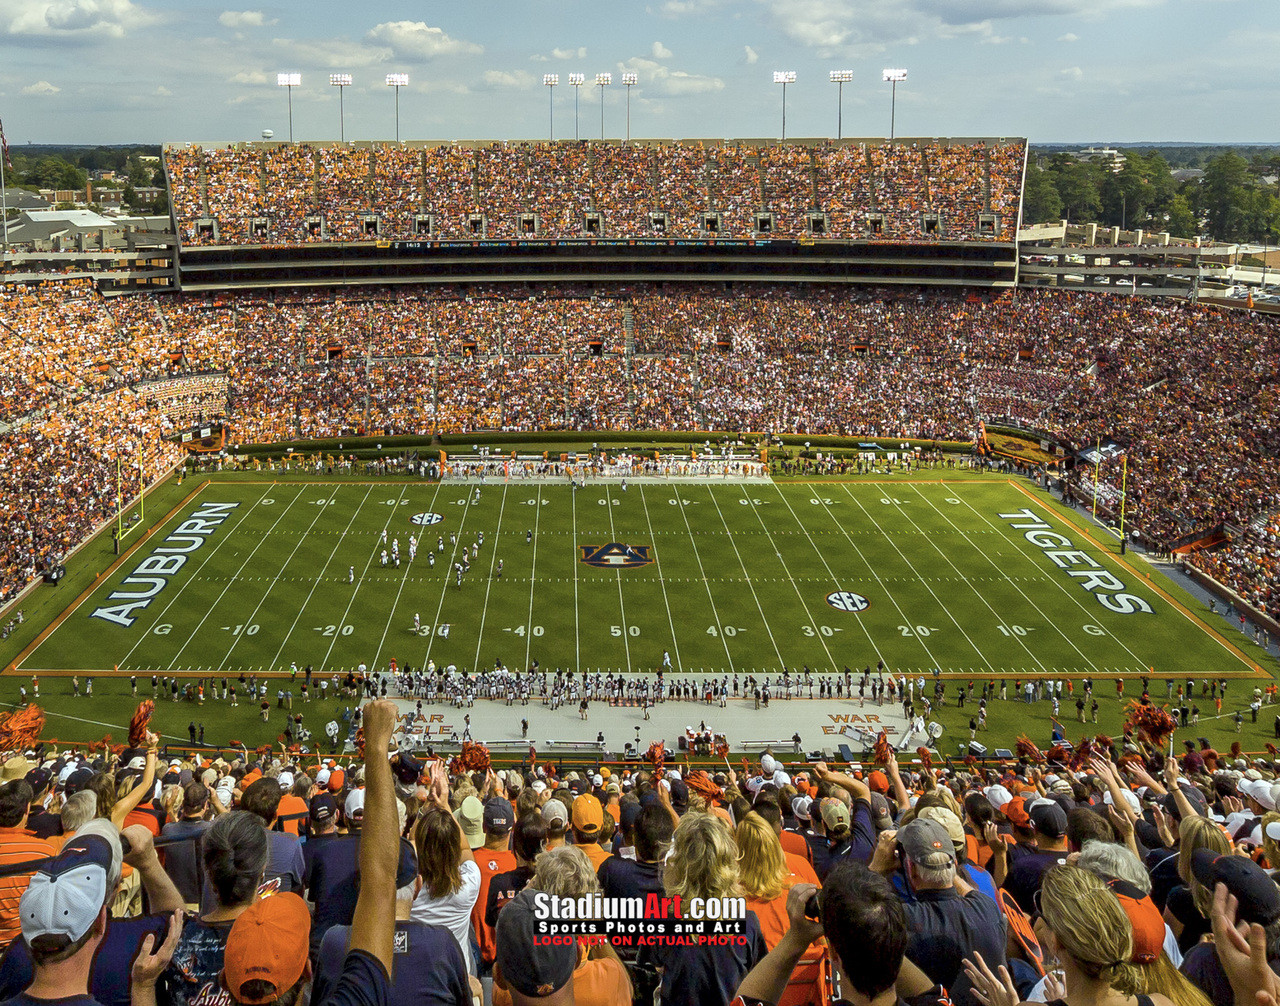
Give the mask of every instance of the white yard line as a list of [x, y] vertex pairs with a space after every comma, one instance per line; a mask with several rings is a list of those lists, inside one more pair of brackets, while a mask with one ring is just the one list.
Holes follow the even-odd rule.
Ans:
[[473, 504], [469, 501], [473, 498], [472, 486], [468, 483], [455, 483], [463, 491], [466, 502], [456, 531], [452, 532], [456, 540], [450, 550], [436, 613], [431, 625], [427, 649], [422, 661], [424, 669], [430, 660], [431, 650], [439, 632], [439, 620], [451, 578], [456, 576], [453, 566], [467, 517]]
[[[964, 536], [966, 541], [979, 552], [1005, 581], [1011, 585], [1046, 622], [1055, 631], [1066, 641], [1095, 672], [1099, 672], [1098, 665], [1081, 648], [1077, 643], [1061, 626], [1058, 620], [1046, 612], [1025, 592], [972, 536], [967, 534], [947, 516], [946, 512], [924, 494], [917, 484], [909, 486], [919, 495], [922, 501], [926, 503], [954, 528]], [[998, 621], [1007, 628], [1007, 620], [997, 614]], [[959, 495], [951, 498], [963, 499]]]
[[366, 491], [365, 496], [355, 510], [342, 534], [338, 538], [330, 555], [322, 567], [320, 573], [315, 579], [306, 599], [300, 607], [289, 629], [282, 638], [280, 646], [268, 665], [268, 670], [274, 669], [279, 658], [312, 598], [329, 564], [342, 544], [343, 540], [366, 502], [374, 487], [370, 485]]
[[[355, 599], [362, 587], [375, 554], [378, 554], [381, 534], [370, 551], [369, 557], [356, 582], [342, 616], [337, 623], [328, 648], [316, 672], [328, 669], [328, 663], [334, 647], [340, 637]], [[389, 515], [381, 530], [387, 530], [398, 509], [399, 502]], [[399, 499], [403, 497], [406, 486], [401, 486]]]
[[[170, 609], [181, 597], [186, 590], [227, 541], [235, 537], [234, 533], [242, 525], [249, 515], [272, 490], [272, 487], [267, 487], [253, 504], [246, 508], [233, 528], [228, 529], [229, 533], [222, 536], [212, 550], [204, 556], [199, 565], [184, 581], [178, 589], [169, 599], [152, 624], [159, 624]], [[151, 635], [150, 631], [142, 634], [120, 661], [118, 666], [123, 670], [127, 667], [126, 662], [132, 654]], [[187, 518], [179, 516], [174, 519], [180, 522]], [[208, 486], [197, 499], [201, 499]], [[194, 509], [199, 509], [201, 504], [197, 503]]]
[[[389, 610], [383, 633], [373, 659], [370, 663], [370, 667], [376, 669], [380, 666], [381, 651], [384, 645], [402, 593], [412, 567], [411, 563], [405, 562], [406, 567], [397, 590], [395, 598]], [[399, 511], [400, 502], [404, 497], [404, 491], [402, 487], [400, 495], [392, 512], [393, 519]], [[440, 483], [437, 483], [436, 493], [432, 498], [429, 510], [434, 511], [435, 505], [435, 496], [439, 493]], [[389, 520], [387, 526], [391, 525]]]
[[581, 664], [580, 643], [580, 616], [578, 604], [578, 586], [579, 572], [576, 512], [576, 499], [577, 491], [570, 487], [572, 522], [572, 547], [574, 602], [575, 669], [580, 668]]
[[[708, 483], [705, 487], [725, 528], [726, 534], [742, 568], [745, 580], [751, 592], [760, 616], [761, 623], [765, 628], [779, 661], [777, 672], [781, 673], [785, 672], [786, 662], [772, 632], [770, 622], [764, 611], [754, 587], [752, 580], [732, 533], [720, 507], [712, 486]], [[719, 628], [723, 636], [723, 625]]]
[[[887, 588], [872, 563], [868, 561], [860, 548], [818, 493], [818, 489], [814, 486], [814, 498], [818, 499], [823, 510], [857, 553], [860, 560], [867, 567], [890, 602], [899, 612], [904, 621], [908, 620], [904, 610], [893, 595]], [[825, 555], [803, 525], [778, 484], [773, 483], [793, 517], [810, 542], [832, 578], [833, 589], [842, 590], [847, 588], [842, 578], [837, 576], [826, 561]], [[878, 664], [883, 663], [884, 669], [892, 674], [896, 671], [889, 663], [867, 627], [865, 621], [858, 619], [859, 624], [876, 654]], [[936, 659], [922, 638], [915, 634], [916, 641], [920, 643], [931, 661], [936, 664]]]
[[[948, 617], [963, 636], [977, 655], [982, 665], [988, 668], [995, 666], [980, 649], [951, 612], [949, 608], [929, 585], [927, 580], [911, 562], [893, 539], [892, 535], [885, 533], [883, 527], [872, 517], [870, 512], [850, 490], [846, 484], [841, 484], [846, 493], [864, 513], [869, 521], [883, 534], [884, 540], [892, 546], [902, 560], [933, 597], [940, 611]], [[935, 661], [935, 667], [941, 668]]]
[[532, 641], [532, 618], [536, 581], [536, 565], [539, 534], [540, 514], [542, 505], [541, 494], [542, 485], [539, 485], [537, 492], [532, 544], [533, 550], [530, 579], [530, 596], [526, 632], [526, 651], [524, 665], [525, 670], [529, 669]]
[[[779, 549], [772, 533], [764, 521], [759, 506], [754, 505], [748, 491], [748, 487], [744, 484], [741, 488], [750, 511], [754, 513], [772, 548], [793, 588], [814, 632], [814, 636], [821, 644], [831, 665], [832, 671], [838, 673], [841, 669], [826, 643], [819, 624], [814, 617], [800, 590], [796, 580]], [[770, 479], [769, 485], [782, 495], [780, 487]], [[800, 527], [813, 547], [818, 551], [807, 531]]]
[[[489, 574], [486, 586], [484, 603], [482, 611], [473, 665], [473, 669], [478, 672], [480, 668], [481, 649], [491, 590], [493, 582], [503, 517], [508, 490], [508, 484], [504, 483], [497, 524], [491, 544], [491, 556]], [[526, 632], [531, 631], [527, 627]]]
[[681, 504], [678, 509], [683, 517], [691, 546], [701, 574], [701, 578], [707, 593], [709, 602], [717, 625], [721, 630], [719, 634], [724, 648], [731, 672], [736, 673], [736, 669], [728, 647], [727, 640], [723, 632], [723, 622], [718, 612], [714, 597], [711, 591], [708, 578], [698, 550], [696, 538], [687, 516], [687, 508]]
[[[963, 504], [976, 516], [995, 529], [1004, 532], [1005, 540], [1016, 542], [1018, 554], [1027, 560], [1042, 576], [1044, 572], [1036, 562], [1035, 555], [1023, 548], [1021, 536], [1009, 535], [1006, 530], [973, 507], [964, 497], [960, 495]], [[1070, 590], [1068, 584], [1055, 577], [1050, 576], [1045, 578], [1051, 582], [1086, 615], [1089, 623], [1093, 623], [1097, 615], [1081, 602], [1083, 601]], [[1137, 653], [1118, 637], [1108, 632], [1109, 637], [1115, 640], [1136, 660], [1141, 668], [1149, 667]], [[1043, 507], [1047, 515], [1057, 516], [1051, 508]], [[1096, 668], [1098, 664], [1089, 661]], [[1067, 527], [1072, 527], [1068, 522]]]
[[191, 643], [194, 637], [225, 594], [235, 582], [240, 573], [244, 570], [258, 550], [270, 537], [271, 533], [301, 496], [311, 487], [304, 484], [291, 502], [281, 509], [280, 514], [231, 577], [216, 599], [209, 605], [200, 620], [181, 647], [173, 654], [171, 668], [176, 666], [178, 658]]
[[[272, 578], [266, 590], [244, 622], [246, 626], [251, 625], [277, 582], [292, 561], [301, 545], [308, 537], [316, 524], [327, 511], [327, 507], [333, 502], [339, 485], [334, 484], [324, 506], [317, 506], [317, 513], [305, 532], [297, 537], [297, 541], [276, 576]], [[225, 666], [228, 662], [231, 654], [245, 635], [241, 634], [235, 636], [231, 645], [216, 666]], [[264, 669], [270, 671], [271, 666]]]
[[[629, 673], [632, 669], [629, 645], [629, 625], [626, 617], [622, 586], [622, 573], [620, 569], [615, 570], [619, 597], [622, 634], [626, 661], [626, 669]], [[610, 539], [613, 543], [617, 541], [613, 516], [613, 503], [611, 494], [612, 490], [608, 484], [604, 485], [606, 509], [608, 510], [610, 525]]]
[[[955, 563], [947, 551], [941, 548], [933, 535], [923, 533], [921, 527], [902, 505], [895, 502], [894, 506], [898, 513], [912, 525], [939, 555], [956, 573], [959, 579], [966, 584], [980, 603], [987, 608], [995, 620], [998, 627], [1007, 625], [1005, 618], [1000, 614], [983, 593], [964, 574]], [[1034, 663], [1039, 664], [1041, 671], [1047, 673], [1048, 669], [1043, 660], [1029, 646], [1022, 636], [1011, 634], [1010, 638], [1017, 641]], [[966, 541], [972, 542], [968, 535], [964, 535]]]
[[[676, 666], [677, 670], [683, 672], [683, 667], [679, 648], [678, 637], [674, 625], [674, 618], [671, 609], [667, 592], [665, 579], [660, 575], [658, 579], [661, 587], [669, 624], [672, 636], [672, 646], [675, 652]], [[656, 538], [653, 532], [653, 528], [642, 484], [637, 487], [642, 501], [651, 540], [656, 543], [650, 547], [657, 553]]]

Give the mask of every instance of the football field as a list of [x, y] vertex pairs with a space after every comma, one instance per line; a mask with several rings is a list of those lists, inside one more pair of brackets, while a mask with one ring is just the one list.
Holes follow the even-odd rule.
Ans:
[[[1137, 559], [1132, 565], [1115, 557], [1115, 541], [1070, 520], [1059, 504], [1021, 482], [924, 480], [874, 483], [601, 482], [573, 491], [564, 483], [519, 482], [477, 483], [190, 481], [191, 494], [19, 654], [10, 669], [23, 673], [280, 672], [309, 664], [318, 670], [434, 664], [469, 670], [493, 666], [655, 671], [668, 655], [672, 673], [777, 675], [785, 668], [818, 672], [883, 665], [892, 672], [973, 675], [1252, 674], [1257, 664], [1203, 622], [1204, 608]], [[459, 586], [454, 566], [483, 537]]]

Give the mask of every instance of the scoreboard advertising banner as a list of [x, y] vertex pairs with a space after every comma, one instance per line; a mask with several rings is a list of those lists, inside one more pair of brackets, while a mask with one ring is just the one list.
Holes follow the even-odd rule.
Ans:
[[536, 927], [535, 942], [545, 945], [564, 945], [583, 937], [589, 937], [588, 942], [608, 941], [617, 946], [746, 944], [746, 900], [740, 897], [684, 899], [680, 896], [611, 897], [595, 894], [578, 897], [561, 897], [537, 891], [533, 896], [533, 911]]

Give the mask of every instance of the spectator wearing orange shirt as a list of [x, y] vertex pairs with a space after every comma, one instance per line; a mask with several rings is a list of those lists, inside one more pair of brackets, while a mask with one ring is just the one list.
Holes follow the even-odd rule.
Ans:
[[514, 870], [517, 864], [515, 855], [509, 848], [511, 831], [515, 818], [514, 808], [503, 796], [491, 796], [484, 805], [482, 825], [484, 834], [484, 845], [473, 852], [480, 871], [480, 885], [478, 897], [471, 914], [473, 930], [476, 936], [482, 963], [492, 965], [496, 951], [493, 927], [486, 920], [490, 882], [494, 876]]
[[[29, 834], [26, 829], [32, 793], [31, 786], [23, 779], [15, 779], [0, 786], [0, 866], [55, 856], [56, 851], [50, 843]], [[0, 878], [0, 948], [7, 948], [20, 933], [19, 902], [34, 875], [34, 871]]]

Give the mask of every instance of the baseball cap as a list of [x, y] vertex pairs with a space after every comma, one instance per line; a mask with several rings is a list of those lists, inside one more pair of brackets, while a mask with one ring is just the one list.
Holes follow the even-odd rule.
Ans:
[[506, 982], [524, 996], [539, 998], [548, 997], [568, 984], [578, 963], [578, 950], [575, 940], [565, 941], [566, 946], [541, 937], [534, 907], [535, 891], [527, 888], [506, 904], [498, 916], [496, 927], [496, 962]]
[[65, 795], [69, 796], [84, 789], [93, 778], [95, 774], [90, 768], [79, 768], [72, 772], [66, 779], [64, 783], [64, 789]]
[[682, 813], [687, 810], [688, 806], [689, 789], [687, 783], [678, 778], [670, 781], [670, 796], [673, 809], [678, 813]]
[[1046, 801], [1039, 803], [1031, 809], [1028, 815], [1037, 832], [1049, 838], [1060, 838], [1066, 835], [1068, 826], [1067, 815], [1056, 802]]
[[1271, 784], [1258, 778], [1258, 780], [1242, 780], [1237, 789], [1244, 795], [1251, 798], [1268, 810], [1276, 810], [1276, 804], [1271, 794]]
[[316, 773], [314, 779], [315, 785], [322, 787], [327, 786], [330, 776], [330, 770], [327, 768], [320, 768]]
[[[227, 938], [224, 954], [224, 977], [226, 986], [236, 1000], [249, 1006], [272, 1002], [282, 993], [293, 987], [302, 976], [307, 962], [311, 924], [310, 913], [301, 897], [293, 893], [282, 893], [255, 902], [236, 919]], [[251, 980], [263, 980], [274, 986], [274, 990], [259, 996], [248, 996], [243, 992], [244, 985]]]
[[542, 808], [542, 817], [545, 824], [549, 826], [555, 825], [568, 826], [568, 812], [563, 802], [558, 799], [550, 799]]
[[52, 780], [52, 774], [47, 768], [37, 767], [28, 772], [25, 777], [26, 780], [31, 787], [34, 793], [38, 794], [49, 785]]
[[341, 769], [334, 769], [330, 772], [327, 785], [330, 791], [335, 793], [341, 791], [344, 786], [346, 781], [345, 772]]
[[292, 772], [285, 771], [280, 773], [278, 777], [278, 781], [279, 785], [282, 790], [287, 790], [291, 788], [294, 782], [294, 776]]
[[575, 830], [588, 834], [598, 833], [603, 826], [603, 810], [598, 800], [592, 794], [583, 794], [574, 799], [572, 807], [572, 824]]
[[484, 804], [483, 819], [483, 828], [486, 833], [497, 835], [506, 833], [511, 829], [514, 817], [514, 811], [509, 801], [501, 797], [492, 797]]
[[100, 834], [73, 835], [57, 856], [34, 874], [20, 900], [19, 910], [22, 933], [29, 945], [38, 939], [67, 946], [79, 941], [92, 927], [106, 903], [113, 853], [109, 841]]
[[620, 805], [620, 811], [619, 824], [624, 829], [630, 829], [634, 827], [640, 815], [643, 808], [638, 801], [628, 801]]
[[1022, 796], [1012, 799], [1000, 809], [1010, 823], [1018, 827], [1026, 828], [1031, 827], [1031, 820], [1025, 808], [1025, 800]]
[[[1140, 815], [1142, 811], [1141, 800], [1140, 796], [1131, 790], [1122, 788], [1120, 791], [1123, 799], [1135, 813]], [[1111, 793], [1109, 790], [1104, 793], [1103, 800], [1106, 805], [1112, 805], [1114, 801]]]
[[840, 800], [832, 798], [822, 800], [820, 812], [823, 823], [829, 829], [836, 829], [842, 827], [848, 827], [850, 823], [849, 809]]
[[1165, 924], [1160, 911], [1150, 897], [1135, 886], [1121, 879], [1111, 879], [1107, 884], [1119, 901], [1130, 921], [1133, 932], [1133, 954], [1130, 962], [1142, 965], [1154, 963], [1160, 957], [1165, 937]]
[[762, 774], [766, 776], [772, 776], [776, 771], [778, 767], [776, 759], [771, 755], [766, 753], [761, 756], [760, 763]]
[[1280, 918], [1280, 889], [1261, 867], [1245, 856], [1231, 855], [1219, 855], [1208, 849], [1198, 849], [1193, 854], [1191, 867], [1194, 878], [1210, 890], [1220, 881], [1239, 902], [1238, 914], [1241, 920], [1267, 926]]
[[309, 810], [311, 820], [321, 824], [326, 824], [334, 819], [337, 813], [337, 806], [332, 796], [327, 793], [320, 793], [310, 799]]
[[927, 868], [941, 868], [954, 861], [955, 856], [953, 843], [947, 830], [941, 823], [931, 818], [919, 817], [898, 831], [896, 838], [911, 861]]
[[813, 800], [807, 796], [797, 796], [792, 801], [791, 807], [794, 817], [798, 820], [807, 822], [811, 820], [810, 810]]
[[948, 808], [940, 806], [931, 806], [919, 811], [917, 817], [921, 819], [929, 819], [941, 825], [948, 834], [953, 846], [958, 848], [966, 845], [966, 840], [963, 826], [958, 816]]
[[475, 795], [469, 795], [464, 800], [454, 815], [472, 849], [480, 847], [484, 842], [483, 823], [484, 807], [480, 800]]
[[877, 769], [868, 774], [867, 783], [872, 792], [887, 793], [890, 787], [887, 775], [882, 771]]
[[365, 789], [354, 789], [347, 796], [344, 805], [344, 813], [347, 819], [363, 818], [363, 814], [365, 802]]
[[988, 787], [982, 791], [995, 810], [1000, 810], [1010, 802], [1013, 798], [1013, 794], [1003, 785], [996, 784]]

